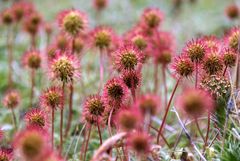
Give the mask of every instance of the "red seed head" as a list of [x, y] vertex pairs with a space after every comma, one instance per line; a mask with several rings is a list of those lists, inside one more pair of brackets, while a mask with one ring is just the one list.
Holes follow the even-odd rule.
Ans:
[[55, 43], [57, 48], [62, 51], [67, 50], [69, 47], [69, 41], [64, 34], [60, 33], [56, 38]]
[[212, 75], [216, 74], [222, 71], [223, 67], [223, 62], [221, 57], [219, 53], [214, 51], [210, 51], [205, 57], [202, 65], [204, 70], [207, 74]]
[[225, 43], [227, 46], [228, 47], [231, 49], [235, 50], [233, 51], [238, 51], [239, 46], [240, 34], [240, 28], [232, 28], [229, 32], [225, 38]]
[[96, 9], [100, 11], [101, 10], [102, 10], [106, 8], [108, 4], [108, 0], [93, 0], [93, 5]]
[[159, 26], [163, 20], [163, 16], [164, 17], [162, 12], [159, 9], [155, 8], [149, 8], [145, 9], [143, 14], [141, 18], [141, 21], [142, 25], [148, 28], [155, 28], [159, 27]]
[[184, 53], [190, 58], [192, 62], [196, 62], [198, 63], [202, 61], [203, 60], [206, 53], [206, 46], [202, 40], [198, 39], [194, 40], [193, 40], [187, 43], [186, 47], [184, 49]]
[[85, 32], [87, 25], [87, 19], [86, 14], [78, 10], [73, 9], [71, 10], [67, 10], [63, 11], [58, 14], [58, 21], [59, 25], [63, 31], [71, 36], [75, 37], [79, 34]]
[[33, 35], [33, 36], [37, 34], [42, 23], [42, 18], [40, 14], [36, 11], [32, 12], [30, 13], [32, 14], [28, 14], [24, 20], [26, 21], [24, 21], [24, 25], [26, 32], [27, 32], [31, 35]]
[[229, 67], [233, 67], [235, 65], [237, 57], [237, 54], [234, 50], [226, 48], [221, 52], [222, 55], [221, 56], [223, 61], [225, 65], [225, 66]]
[[129, 89], [132, 89], [132, 87], [135, 89], [141, 85], [141, 75], [140, 71], [136, 70], [130, 70], [132, 71], [126, 70], [124, 71], [123, 72], [121, 76], [121, 78], [125, 84]]
[[236, 4], [232, 4], [228, 6], [227, 6], [225, 10], [226, 16], [230, 19], [235, 19], [239, 17], [239, 9], [237, 5]]
[[175, 73], [175, 76], [178, 77], [189, 77], [193, 74], [194, 70], [194, 65], [191, 60], [187, 57], [185, 56], [187, 55], [183, 55], [175, 57], [174, 61], [173, 62], [172, 67]]
[[123, 109], [119, 111], [116, 117], [117, 123], [117, 124], [119, 127], [121, 129], [125, 131], [131, 131], [137, 128], [138, 128], [141, 123], [142, 117], [138, 109], [134, 108], [130, 109]]
[[1, 148], [0, 151], [0, 161], [12, 161], [13, 157], [12, 152], [6, 149]]
[[129, 92], [126, 85], [123, 82], [120, 78], [113, 78], [109, 80], [108, 80], [104, 87], [103, 94], [103, 96], [105, 103], [110, 105], [111, 106], [115, 107], [117, 105], [121, 104], [125, 101], [128, 96]]
[[214, 107], [214, 102], [210, 94], [207, 92], [203, 90], [199, 89], [188, 89], [183, 91], [185, 92], [179, 96], [176, 104], [178, 108], [183, 109], [186, 113], [192, 117], [197, 117], [201, 116], [204, 112], [208, 111], [212, 111]]
[[62, 107], [63, 101], [63, 95], [62, 90], [58, 87], [53, 86], [53, 87], [46, 89], [48, 90], [43, 91], [40, 97], [40, 103], [41, 107], [46, 109], [55, 110], [57, 108], [58, 108]]
[[21, 158], [21, 160], [34, 161], [38, 161], [36, 160], [41, 159], [49, 148], [48, 147], [48, 142], [46, 132], [41, 130], [37, 128], [32, 128], [34, 127], [30, 128], [29, 128], [22, 131], [14, 138], [13, 144], [16, 154], [19, 154], [19, 158]]
[[221, 41], [214, 36], [205, 36], [201, 38], [200, 39], [200, 40], [203, 44], [204, 42], [204, 44], [207, 49], [206, 54], [209, 50], [218, 51], [221, 49], [222, 43]]
[[68, 83], [74, 80], [74, 78], [79, 76], [79, 63], [77, 59], [74, 55], [70, 55], [69, 52], [63, 52], [65, 53], [58, 52], [56, 58], [54, 58], [50, 64], [50, 73], [52, 78], [65, 83]]
[[48, 120], [47, 113], [41, 109], [37, 108], [33, 109], [32, 109], [27, 112], [25, 116], [25, 121], [27, 126], [30, 127], [32, 126], [42, 128], [46, 128], [44, 129], [48, 128]]
[[133, 150], [139, 155], [141, 154], [142, 155], [146, 155], [150, 152], [150, 148], [151, 144], [150, 145], [151, 140], [148, 134], [147, 134], [143, 132], [134, 132], [129, 135], [131, 136], [128, 136], [127, 141], [128, 146]]
[[19, 2], [14, 3], [12, 7], [12, 10], [15, 20], [19, 22], [20, 21], [25, 17], [23, 16], [26, 16], [33, 12], [35, 10], [33, 5], [31, 3], [22, 1], [17, 1]]
[[92, 46], [100, 49], [107, 49], [111, 47], [114, 39], [114, 34], [111, 28], [100, 26], [101, 27], [96, 27], [92, 32], [91, 34], [92, 36], [91, 40]]
[[105, 104], [101, 96], [97, 95], [92, 95], [87, 98], [84, 104], [83, 111], [83, 116], [84, 121], [85, 121], [91, 124], [97, 124], [101, 122], [103, 114], [105, 108]]
[[8, 9], [4, 10], [1, 14], [1, 20], [3, 24], [7, 25], [11, 25], [14, 21], [14, 17], [12, 13], [12, 10], [11, 9]]
[[42, 60], [41, 56], [39, 52], [40, 51], [34, 50], [30, 50], [28, 51], [24, 54], [22, 60], [23, 58], [23, 64], [29, 68], [32, 69], [36, 69], [40, 68]]
[[159, 110], [160, 106], [160, 98], [159, 98], [156, 96], [151, 94], [148, 94], [141, 96], [137, 101], [136, 103], [137, 107], [141, 110], [144, 115], [148, 114], [152, 115], [156, 115]]
[[3, 100], [3, 105], [8, 108], [14, 109], [15, 108], [19, 105], [20, 101], [20, 96], [18, 92], [13, 90], [8, 92], [7, 92], [4, 97]]
[[141, 66], [142, 62], [142, 53], [135, 48], [131, 45], [127, 45], [120, 48], [112, 54], [114, 57], [114, 64], [119, 71], [126, 70], [132, 70], [136, 69]]
[[83, 51], [85, 44], [84, 39], [81, 37], [77, 37], [74, 39], [74, 43], [73, 45], [74, 53], [75, 51], [78, 55], [79, 54]]

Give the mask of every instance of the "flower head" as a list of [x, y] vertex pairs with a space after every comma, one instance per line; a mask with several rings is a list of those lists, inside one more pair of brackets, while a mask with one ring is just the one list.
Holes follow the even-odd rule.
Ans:
[[221, 54], [222, 59], [225, 65], [225, 66], [229, 67], [233, 67], [235, 64], [237, 58], [237, 54], [234, 50], [226, 48], [226, 50], [225, 48]]
[[202, 66], [203, 64], [203, 68], [206, 73], [210, 75], [216, 74], [222, 71], [223, 67], [223, 62], [219, 53], [218, 52], [210, 51], [212, 52], [208, 52], [205, 57]]
[[18, 92], [13, 90], [8, 92], [7, 92], [4, 97], [3, 100], [3, 105], [8, 108], [14, 109], [15, 108], [19, 105], [20, 101], [20, 96]]
[[153, 116], [154, 115], [156, 115], [159, 110], [160, 106], [160, 98], [159, 98], [156, 96], [151, 94], [147, 94], [142, 96], [137, 100], [136, 105], [141, 111], [144, 115], [147, 114], [149, 114]]
[[106, 104], [113, 105], [118, 105], [122, 103], [123, 103], [128, 96], [129, 92], [126, 85], [123, 82], [120, 78], [113, 78], [109, 80], [108, 80], [104, 87], [103, 93], [103, 97]]
[[207, 92], [203, 90], [199, 89], [188, 89], [183, 91], [185, 92], [179, 96], [176, 103], [177, 107], [182, 109], [188, 114], [193, 117], [197, 117], [207, 111], [212, 111], [214, 106], [214, 102], [210, 94]]
[[151, 144], [150, 145], [151, 141], [150, 137], [147, 133], [141, 132], [133, 132], [128, 136], [127, 141], [127, 145], [138, 154], [145, 154], [145, 155], [149, 153], [150, 152]]
[[2, 148], [0, 150], [0, 161], [11, 161], [13, 157], [12, 152], [12, 151]]
[[203, 43], [205, 47], [205, 51], [206, 49], [207, 47], [207, 49], [206, 53], [207, 52], [210, 50], [216, 51], [220, 51], [222, 44], [219, 39], [218, 39], [214, 36], [205, 36], [201, 38], [200, 39], [199, 41]]
[[192, 75], [194, 71], [194, 65], [190, 59], [184, 55], [179, 56], [175, 57], [174, 61], [172, 65], [172, 67], [174, 71], [176, 76], [179, 77], [188, 77]]
[[85, 43], [82, 37], [77, 37], [74, 39], [74, 43], [73, 46], [74, 52], [76, 52], [78, 54], [82, 52], [84, 48]]
[[131, 45], [127, 45], [120, 48], [116, 51], [113, 53], [114, 59], [115, 57], [114, 64], [118, 70], [122, 71], [123, 70], [133, 70], [140, 66], [141, 66], [142, 62], [142, 53], [136, 49]]
[[62, 107], [63, 101], [63, 95], [62, 90], [58, 87], [53, 86], [53, 87], [46, 89], [48, 90], [43, 91], [43, 92], [40, 97], [40, 103], [42, 108], [46, 108], [49, 109], [54, 110], [59, 107], [59, 108]]
[[101, 96], [97, 95], [91, 95], [93, 96], [89, 96], [86, 100], [84, 104], [83, 110], [83, 114], [84, 120], [92, 124], [97, 124], [102, 120], [102, 116], [105, 108], [105, 104]]
[[35, 126], [33, 127], [46, 128], [48, 125], [48, 120], [47, 113], [41, 109], [37, 108], [35, 108], [31, 110], [26, 113], [25, 117], [25, 121], [28, 127]]
[[42, 18], [40, 14], [36, 11], [32, 12], [30, 13], [32, 14], [28, 14], [24, 20], [26, 21], [24, 21], [24, 25], [26, 32], [27, 32], [31, 35], [35, 35], [37, 34], [42, 23]]
[[223, 97], [227, 96], [229, 92], [231, 87], [230, 83], [226, 78], [221, 75], [210, 75], [212, 76], [207, 76], [202, 78], [200, 85], [203, 89], [211, 93], [211, 95], [215, 98]]
[[23, 64], [29, 68], [32, 69], [36, 69], [40, 68], [42, 60], [41, 56], [39, 52], [40, 51], [34, 50], [30, 50], [26, 52], [23, 56]]
[[93, 5], [96, 9], [100, 11], [101, 10], [102, 10], [107, 7], [108, 3], [108, 0], [93, 0]]
[[232, 28], [229, 32], [227, 36], [225, 38], [225, 42], [227, 46], [228, 47], [234, 50], [234, 51], [238, 51], [239, 46], [240, 32], [240, 28]]
[[130, 89], [133, 87], [135, 89], [140, 86], [141, 82], [141, 75], [140, 71], [136, 70], [124, 70], [121, 76], [121, 78], [127, 87]]
[[142, 13], [141, 21], [143, 25], [144, 26], [148, 28], [157, 28], [160, 24], [162, 22], [163, 18], [164, 17], [162, 12], [159, 9], [155, 8], [147, 8], [146, 10], [145, 8], [143, 15]]
[[87, 19], [85, 13], [84, 13], [80, 11], [76, 10], [72, 9], [74, 10], [66, 10], [59, 13], [58, 17], [58, 21], [59, 25], [65, 33], [66, 33], [74, 37], [81, 33], [82, 33], [86, 30], [87, 24]]
[[13, 144], [16, 154], [18, 154], [21, 159], [23, 160], [32, 161], [36, 161], [42, 158], [49, 148], [48, 142], [48, 138], [46, 132], [37, 128], [31, 127], [20, 132], [15, 138], [13, 142]]
[[226, 16], [230, 19], [235, 19], [239, 17], [239, 9], [237, 5], [236, 4], [232, 4], [228, 6], [227, 6], [225, 10], [225, 12]]
[[198, 63], [202, 61], [206, 53], [206, 49], [207, 51], [205, 44], [199, 39], [195, 40], [193, 40], [187, 43], [187, 44], [184, 50], [185, 54], [190, 58], [192, 62], [196, 62]]
[[91, 45], [100, 49], [108, 49], [111, 45], [112, 47], [113, 39], [114, 41], [114, 36], [113, 32], [111, 28], [105, 27], [99, 26], [101, 27], [96, 27], [92, 32], [92, 40], [91, 40], [93, 45]]
[[12, 24], [14, 21], [14, 17], [12, 13], [12, 10], [11, 9], [8, 9], [4, 10], [1, 14], [1, 20], [3, 24], [8, 25]]
[[80, 76], [79, 75], [79, 63], [75, 57], [74, 55], [71, 55], [67, 53], [68, 52], [62, 53], [58, 52], [56, 58], [53, 59], [50, 65], [51, 74], [52, 78], [60, 81], [65, 83], [69, 83], [69, 82], [73, 81], [74, 77]]
[[19, 22], [20, 21], [25, 17], [23, 16], [26, 16], [30, 14], [30, 13], [34, 11], [34, 7], [31, 3], [23, 1], [19, 1], [19, 2], [14, 3], [12, 7], [12, 10], [15, 20]]
[[122, 109], [118, 112], [116, 117], [117, 123], [117, 124], [119, 127], [121, 129], [125, 131], [131, 131], [139, 127], [140, 124], [141, 126], [141, 122], [142, 118], [141, 114], [138, 109], [134, 108], [130, 108], [132, 109]]
[[55, 45], [59, 50], [64, 51], [68, 49], [69, 47], [69, 40], [65, 37], [67, 36], [63, 36], [65, 35], [61, 33], [56, 37], [55, 44]]

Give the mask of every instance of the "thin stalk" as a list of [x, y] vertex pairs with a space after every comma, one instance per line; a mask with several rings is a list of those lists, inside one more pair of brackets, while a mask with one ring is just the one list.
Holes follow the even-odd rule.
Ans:
[[[63, 113], [64, 105], [63, 103], [61, 108], [60, 112], [61, 110], [60, 119], [60, 150], [59, 150], [61, 155], [62, 151], [63, 139]], [[63, 100], [65, 96], [64, 94], [65, 92], [64, 91], [65, 87], [65, 83], [63, 82], [62, 86]]]
[[110, 112], [110, 114], [108, 120], [108, 127], [109, 135], [112, 136], [111, 125], [111, 120], [113, 111], [113, 107]]
[[17, 125], [16, 116], [13, 108], [11, 108], [12, 118], [14, 126], [15, 131], [17, 131]]
[[199, 63], [195, 62], [195, 71], [196, 69], [195, 78], [195, 87], [197, 90], [198, 82], [198, 64]]
[[154, 69], [154, 90], [153, 90], [155, 94], [158, 92], [158, 64], [155, 64]]
[[166, 109], [166, 111], [164, 115], [164, 117], [162, 121], [162, 123], [159, 129], [159, 131], [157, 137], [157, 145], [159, 142], [160, 136], [164, 127], [164, 125], [166, 121], [166, 120], [170, 107], [171, 104], [176, 91], [180, 81], [180, 77], [177, 81], [172, 93]]
[[99, 124], [100, 123], [97, 123], [98, 133], [99, 135], [100, 145], [102, 145], [102, 139], [101, 130]]
[[99, 91], [102, 89], [104, 76], [104, 66], [103, 55], [104, 57], [103, 53], [103, 49], [100, 49], [100, 72], [99, 70], [100, 74], [100, 80]]
[[73, 114], [72, 110], [73, 100], [74, 86], [73, 82], [71, 82], [69, 88], [70, 92], [69, 97], [69, 112], [67, 126], [65, 132], [65, 136], [66, 138], [68, 134], [71, 127], [72, 121], [72, 112]]
[[206, 136], [205, 141], [205, 148], [203, 149], [205, 149], [208, 143], [208, 139], [210, 130], [210, 124], [211, 118], [210, 117], [210, 113], [208, 110], [208, 123]]
[[137, 101], [136, 100], [136, 94], [134, 84], [134, 80], [135, 79], [131, 78], [131, 93], [133, 98], [133, 102]]
[[31, 35], [31, 47], [32, 49], [36, 49], [37, 44], [36, 41], [36, 35]]
[[30, 98], [30, 107], [33, 107], [33, 103], [34, 93], [35, 79], [35, 69], [31, 69], [31, 85]]
[[12, 73], [13, 69], [12, 69], [13, 53], [13, 42], [11, 38], [11, 33], [12, 29], [11, 31], [12, 28], [10, 27], [8, 28], [7, 37], [7, 45], [8, 61], [8, 71], [9, 69], [8, 74], [8, 87], [11, 88], [12, 88], [13, 81], [12, 78]]
[[223, 72], [223, 76], [225, 76], [227, 70], [227, 66], [226, 65]]
[[205, 142], [205, 139], [199, 125], [197, 118], [195, 118], [195, 120], [196, 126], [198, 130], [200, 135], [204, 142]]
[[167, 96], [168, 92], [166, 80], [166, 67], [164, 66], [163, 65], [162, 70], [163, 81], [164, 89], [164, 108], [168, 107], [167, 106]]
[[53, 108], [52, 111], [52, 132], [51, 136], [52, 140], [52, 151], [54, 148], [54, 112], [55, 112]]
[[[167, 140], [162, 133], [161, 136], [163, 140], [168, 147], [169, 149], [171, 147]], [[149, 123], [149, 127], [156, 131], [157, 133], [158, 131], [158, 129], [154, 127], [150, 124]]]
[[86, 155], [89, 141], [90, 138], [92, 125], [90, 125], [88, 134], [86, 142], [84, 151], [83, 160], [84, 161], [86, 160]]

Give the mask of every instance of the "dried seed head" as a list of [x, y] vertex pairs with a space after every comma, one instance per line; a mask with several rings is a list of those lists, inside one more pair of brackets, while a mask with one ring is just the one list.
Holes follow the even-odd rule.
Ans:
[[184, 53], [185, 51], [187, 56], [188, 54], [188, 56], [191, 60], [192, 62], [196, 62], [198, 63], [202, 61], [205, 55], [206, 51], [206, 47], [204, 43], [199, 39], [195, 40], [193, 40], [187, 43], [186, 48], [185, 46]]
[[19, 105], [20, 101], [20, 96], [18, 92], [16, 91], [10, 91], [6, 93], [3, 99], [3, 105], [8, 108], [14, 109], [15, 108]]
[[236, 52], [230, 49], [226, 48], [222, 53], [222, 59], [225, 65], [225, 66], [229, 67], [233, 67], [234, 66], [236, 62], [237, 56]]
[[183, 55], [184, 56], [179, 56], [175, 58], [173, 63], [172, 67], [174, 70], [177, 77], [188, 77], [192, 75], [194, 71], [194, 65], [191, 61], [190, 59]]
[[203, 64], [203, 69], [205, 70], [207, 74], [212, 75], [216, 74], [222, 71], [223, 67], [223, 62], [220, 56], [217, 52], [211, 51], [213, 52], [208, 53], [204, 59]]
[[231, 19], [235, 19], [239, 17], [239, 9], [237, 5], [236, 4], [232, 4], [228, 6], [227, 6], [225, 10], [225, 12], [228, 18]]
[[31, 51], [27, 51], [23, 56], [23, 64], [28, 67], [32, 69], [36, 69], [40, 68], [42, 60], [41, 61], [41, 57], [39, 51], [33, 50], [29, 50]]

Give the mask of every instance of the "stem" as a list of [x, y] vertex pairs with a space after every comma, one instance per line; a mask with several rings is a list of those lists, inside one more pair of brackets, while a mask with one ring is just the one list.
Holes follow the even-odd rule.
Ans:
[[103, 84], [104, 72], [104, 68], [103, 55], [103, 51], [104, 50], [100, 49], [100, 79], [99, 92], [102, 88]]
[[227, 70], [227, 66], [225, 66], [223, 74], [224, 77], [225, 75]]
[[88, 134], [85, 146], [84, 152], [83, 161], [87, 160], [86, 159], [86, 155], [89, 141], [90, 138], [92, 125], [90, 125]]
[[195, 78], [195, 87], [197, 90], [198, 80], [198, 64], [199, 63], [195, 62], [195, 69], [196, 71], [195, 75], [196, 73]]
[[154, 73], [154, 93], [156, 94], [158, 91], [158, 64], [155, 64]]
[[12, 117], [15, 130], [16, 132], [17, 128], [17, 125], [16, 116], [13, 108], [11, 108]]
[[[61, 155], [62, 152], [62, 148], [63, 140], [63, 113], [64, 105], [63, 103], [61, 108], [60, 123], [60, 151], [59, 149]], [[63, 98], [64, 100], [65, 95], [64, 94], [65, 84], [63, 81], [62, 88]]]
[[134, 80], [132, 76], [131, 81], [131, 92], [133, 99], [134, 104], [136, 100], [136, 98], [135, 88], [134, 85]]
[[13, 52], [13, 42], [11, 38], [11, 27], [9, 27], [7, 34], [7, 45], [8, 61], [8, 71], [9, 69], [8, 74], [8, 87], [11, 88], [12, 88], [12, 84], [13, 82], [12, 77], [12, 73], [13, 69], [12, 68]]
[[34, 93], [35, 79], [34, 76], [35, 78], [35, 70], [33, 69], [31, 69], [31, 87], [30, 100], [30, 107], [33, 107], [33, 103]]
[[97, 125], [99, 137], [100, 141], [100, 145], [102, 145], [102, 141], [101, 130], [98, 122], [97, 121]]
[[236, 78], [235, 83], [236, 89], [238, 89], [239, 83], [239, 73], [240, 69], [238, 68], [240, 68], [239, 61], [239, 51], [237, 51], [237, 56], [238, 54], [236, 64]]
[[110, 114], [108, 120], [108, 127], [109, 135], [112, 136], [111, 127], [111, 121], [113, 110], [113, 106], [110, 112]]
[[66, 138], [71, 127], [72, 121], [72, 112], [73, 114], [72, 110], [73, 96], [74, 91], [74, 87], [73, 82], [71, 82], [69, 87], [70, 91], [69, 102], [69, 112], [67, 125], [65, 133], [65, 136]]
[[168, 92], [166, 80], [166, 68], [164, 65], [162, 68], [163, 79], [164, 91], [164, 106], [166, 109], [167, 105], [167, 96]]
[[52, 151], [54, 148], [54, 109], [52, 109], [52, 137], [51, 135], [52, 139]]
[[157, 145], [159, 142], [160, 136], [162, 132], [164, 125], [166, 121], [167, 115], [170, 108], [171, 103], [173, 99], [173, 97], [179, 84], [180, 80], [180, 77], [177, 81], [172, 93], [166, 109], [166, 111], [164, 115], [164, 117], [162, 121], [162, 123], [159, 130], [157, 137]]
[[[160, 134], [163, 140], [168, 147], [169, 149], [171, 147], [167, 140], [163, 135], [164, 134]], [[158, 129], [154, 127], [150, 124], [149, 123], [149, 127], [156, 131], [157, 133], [158, 131]]]
[[195, 118], [195, 122], [200, 135], [204, 142], [205, 142], [205, 140], [199, 125], [197, 118]]
[[36, 49], [36, 35], [31, 35], [31, 45], [32, 49]]
[[207, 146], [209, 134], [210, 128], [210, 120], [211, 122], [210, 116], [210, 112], [208, 112], [208, 121], [207, 132], [205, 140], [205, 148]]

